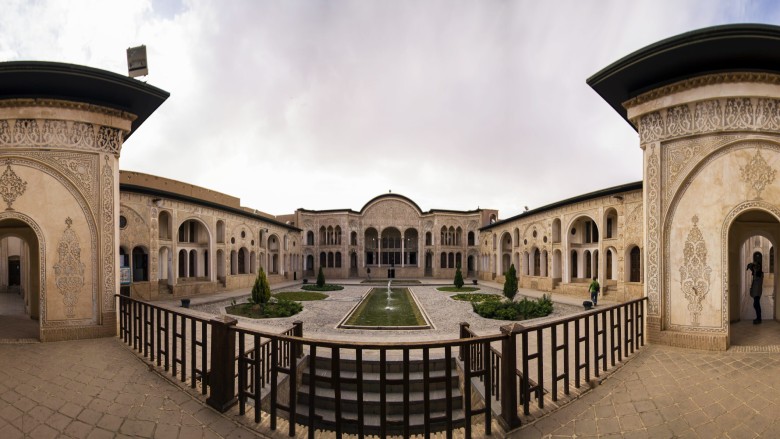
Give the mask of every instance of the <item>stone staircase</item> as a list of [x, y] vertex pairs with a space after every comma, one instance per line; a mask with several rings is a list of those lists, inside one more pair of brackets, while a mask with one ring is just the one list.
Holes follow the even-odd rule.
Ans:
[[[315, 366], [315, 394], [313, 399], [309, 393], [309, 384], [312, 378], [307, 366], [303, 373], [302, 385], [298, 388], [298, 406], [296, 420], [299, 424], [308, 425], [309, 405], [313, 402], [315, 409], [315, 429], [336, 430], [335, 390], [332, 384], [331, 359], [317, 356]], [[429, 363], [430, 428], [432, 432], [447, 429], [446, 412], [447, 404], [446, 391], [448, 385], [452, 390], [453, 428], [464, 426], [463, 399], [459, 385], [459, 377], [454, 358], [449, 365], [442, 359], [431, 359]], [[403, 361], [388, 361], [386, 365], [386, 403], [387, 435], [398, 435], [403, 433], [404, 419], [403, 375]], [[363, 399], [364, 435], [380, 435], [381, 404], [380, 399], [380, 362], [363, 360]], [[340, 419], [342, 432], [355, 435], [358, 431], [357, 375], [354, 360], [343, 358], [340, 362], [341, 412]], [[411, 434], [424, 433], [425, 424], [424, 407], [424, 372], [422, 360], [409, 360], [409, 421]], [[446, 367], [451, 368], [451, 380], [446, 381]]]

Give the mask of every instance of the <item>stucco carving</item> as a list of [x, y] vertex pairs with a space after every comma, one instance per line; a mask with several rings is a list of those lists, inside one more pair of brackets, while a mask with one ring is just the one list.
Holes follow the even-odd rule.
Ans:
[[[644, 114], [633, 121], [638, 125], [641, 144], [657, 141], [662, 141], [688, 135], [694, 135], [722, 131], [742, 131], [746, 130], [767, 131], [775, 131], [780, 129], [780, 115], [777, 109], [779, 100], [763, 97], [741, 97], [737, 98], [721, 98], [684, 104]], [[692, 124], [690, 118], [691, 112], [693, 115]]]
[[419, 223], [419, 215], [413, 207], [399, 200], [382, 200], [368, 207], [365, 213], [364, 218], [364, 222], [377, 225], [398, 226], [417, 226]]
[[734, 129], [744, 129], [753, 126], [753, 106], [750, 98], [732, 98], [726, 99], [725, 106], [724, 120], [725, 122], [724, 127]]
[[650, 153], [648, 157], [646, 181], [647, 183], [647, 201], [648, 205], [647, 228], [647, 285], [648, 309], [650, 315], [660, 315], [659, 292], [659, 280], [660, 276], [659, 269], [659, 239], [658, 235], [659, 231], [659, 174], [658, 155], [653, 144], [650, 149]]
[[120, 129], [81, 122], [74, 122], [58, 120], [18, 119], [0, 121], [0, 147], [4, 148], [23, 147], [61, 147], [109, 153], [118, 156], [122, 145], [123, 137]]
[[81, 250], [78, 236], [75, 231], [71, 228], [72, 220], [68, 217], [65, 221], [66, 227], [59, 242], [58, 249], [58, 261], [53, 267], [55, 271], [55, 283], [60, 292], [63, 296], [63, 301], [66, 317], [71, 318], [75, 317], [75, 308], [79, 299], [79, 294], [85, 282], [84, 276], [85, 266], [81, 261]]
[[102, 199], [101, 217], [103, 237], [103, 271], [104, 283], [103, 306], [105, 311], [114, 311], [115, 277], [114, 238], [115, 232], [114, 207], [114, 182], [113, 169], [109, 161], [109, 157], [104, 155], [104, 165], [101, 173]]
[[740, 167], [742, 181], [746, 182], [756, 193], [755, 199], [760, 200], [763, 189], [774, 181], [776, 175], [776, 171], [770, 167], [761, 155], [760, 149], [757, 148], [754, 156], [746, 165]]
[[771, 84], [780, 84], [780, 75], [758, 72], [730, 72], [728, 73], [721, 73], [699, 76], [681, 81], [665, 86], [656, 88], [638, 96], [628, 101], [624, 104], [627, 108], [642, 104], [672, 94], [705, 86], [734, 83], [751, 82]]
[[6, 210], [13, 210], [12, 205], [15, 200], [25, 192], [27, 186], [27, 182], [20, 178], [12, 169], [10, 160], [6, 160], [6, 169], [0, 177], [0, 194], [7, 205]]
[[666, 125], [668, 128], [669, 135], [674, 136], [686, 135], [692, 131], [692, 120], [691, 113], [687, 105], [681, 105], [679, 106], [672, 107], [667, 110], [667, 116]]
[[777, 100], [765, 98], [760, 98], [757, 102], [755, 117], [756, 117], [756, 123], [761, 126], [764, 126], [772, 130], [780, 130], [780, 107]]
[[[736, 142], [733, 142], [725, 147], [720, 148], [706, 156], [682, 182], [679, 189], [669, 203], [669, 207], [664, 214], [663, 231], [663, 237], [665, 248], [671, 248], [671, 230], [675, 213], [680, 201], [699, 173], [706, 169], [710, 163], [719, 158], [736, 150], [752, 149], [756, 148], [780, 153], [780, 145], [770, 142], [763, 138], [754, 138]], [[703, 326], [693, 327], [685, 327], [687, 331], [714, 333], [722, 333], [728, 325], [728, 281], [724, 279], [723, 288], [721, 325], [717, 327], [707, 327]], [[664, 322], [669, 329], [681, 329], [671, 323], [671, 312], [668, 294], [671, 283], [670, 274], [667, 270], [662, 274], [666, 301], [664, 306], [665, 310]], [[663, 267], [670, 267], [670, 253], [666, 251], [663, 255]], [[727, 233], [724, 229], [721, 244], [722, 249], [728, 249]], [[780, 218], [780, 211], [774, 208], [764, 207], [769, 211], [776, 212]], [[756, 200], [743, 205], [754, 205], [750, 203], [759, 203], [763, 206], [767, 203]], [[650, 235], [648, 235], [648, 247], [650, 244]], [[722, 271], [727, 274], [727, 268]], [[648, 208], [652, 208], [652, 204]]]
[[642, 244], [643, 234], [643, 229], [642, 225], [644, 216], [643, 204], [638, 204], [632, 209], [630, 214], [626, 217], [625, 224], [624, 240], [628, 243], [640, 245]]
[[723, 124], [723, 119], [720, 101], [716, 100], [698, 102], [695, 104], [694, 119], [694, 123], [695, 131], [700, 132], [713, 131], [719, 129]]
[[141, 245], [150, 249], [150, 230], [142, 216], [133, 209], [125, 205], [120, 205], [120, 214], [126, 218], [127, 224], [125, 228], [120, 230], [121, 239], [126, 244], [130, 244], [128, 250], [130, 252], [134, 246]]
[[701, 232], [697, 225], [699, 217], [695, 216], [691, 219], [693, 224], [687, 236], [683, 251], [684, 257], [684, 265], [680, 267], [681, 283], [682, 290], [688, 303], [688, 310], [690, 314], [691, 324], [695, 326], [699, 326], [699, 318], [702, 308], [702, 302], [706, 297], [710, 288], [711, 267], [707, 266], [707, 250], [705, 241]]
[[50, 176], [59, 182], [74, 198], [80, 207], [89, 228], [91, 257], [92, 277], [93, 317], [85, 319], [77, 319], [55, 320], [47, 318], [47, 309], [45, 300], [41, 304], [41, 313], [42, 327], [68, 327], [92, 324], [96, 323], [95, 317], [98, 311], [98, 272], [97, 268], [98, 260], [98, 251], [97, 240], [98, 232], [93, 215], [90, 200], [81, 193], [73, 182], [64, 176], [55, 166], [51, 164], [51, 160], [44, 160], [44, 164], [38, 156], [31, 159], [34, 155], [24, 152], [15, 153], [0, 151], [0, 160], [10, 160], [13, 165], [26, 166], [40, 171]]
[[[662, 173], [664, 192], [663, 200], [666, 205], [676, 192], [685, 176], [699, 163], [704, 156], [739, 139], [739, 134], [726, 134], [703, 137], [690, 137], [664, 142], [661, 153], [662, 157], [663, 169]], [[667, 206], [663, 205], [664, 212]]]
[[51, 158], [52, 162], [58, 164], [60, 169], [70, 177], [71, 177], [76, 184], [81, 186], [92, 198], [95, 193], [95, 184], [96, 180], [95, 175], [97, 157], [93, 155], [89, 155], [74, 153], [47, 153], [46, 155]]

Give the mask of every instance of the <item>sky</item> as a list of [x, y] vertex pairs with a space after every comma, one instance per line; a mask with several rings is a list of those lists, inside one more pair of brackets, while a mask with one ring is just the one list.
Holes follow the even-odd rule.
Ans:
[[643, 179], [638, 134], [584, 82], [587, 78], [623, 56], [659, 40], [702, 27], [741, 22], [780, 24], [780, 1], [659, 0], [481, 1], [451, 0], [262, 1], [258, 0], [68, 0], [0, 0], [0, 61], [39, 60], [80, 64], [127, 75], [126, 48], [146, 44], [150, 74], [141, 80], [172, 93], [170, 98], [125, 142], [119, 167], [195, 184], [241, 198], [242, 205], [277, 215], [293, 213], [297, 209], [359, 209], [371, 198], [390, 191], [408, 196], [424, 210], [494, 208], [503, 218], [573, 196]]

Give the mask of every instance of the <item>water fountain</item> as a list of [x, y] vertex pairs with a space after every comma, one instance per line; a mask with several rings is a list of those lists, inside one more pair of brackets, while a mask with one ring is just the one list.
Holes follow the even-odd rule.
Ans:
[[391, 295], [392, 295], [391, 285], [392, 281], [392, 279], [388, 279], [387, 290], [387, 304], [385, 308], [385, 309], [389, 311], [393, 309], [393, 308], [390, 303], [392, 299]]
[[422, 312], [416, 299], [409, 288], [392, 288], [392, 279], [389, 279], [385, 291], [380, 287], [372, 288], [338, 326], [342, 328], [367, 329], [429, 329], [431, 325], [426, 315]]

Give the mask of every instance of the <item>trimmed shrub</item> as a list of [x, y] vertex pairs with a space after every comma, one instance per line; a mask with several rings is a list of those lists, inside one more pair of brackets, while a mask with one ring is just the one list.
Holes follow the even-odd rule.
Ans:
[[463, 277], [460, 268], [460, 266], [458, 266], [455, 273], [454, 282], [455, 287], [459, 289], [463, 287], [464, 283]]
[[322, 269], [322, 267], [319, 268], [319, 269], [316, 283], [317, 287], [322, 288], [325, 284], [325, 278]]
[[546, 316], [553, 312], [553, 303], [549, 295], [545, 295], [537, 300], [532, 300], [525, 298], [517, 302], [503, 301], [485, 301], [478, 303], [472, 303], [473, 308], [476, 313], [485, 318], [504, 320], [523, 320]]
[[488, 301], [499, 301], [503, 300], [502, 296], [495, 294], [458, 294], [451, 296], [452, 299], [462, 301], [467, 301], [473, 303], [478, 303]]
[[302, 301], [310, 301], [323, 300], [330, 296], [322, 293], [316, 292], [297, 291], [299, 292], [282, 292], [272, 295], [276, 298], [281, 300]]
[[259, 305], [268, 303], [271, 296], [269, 283], [265, 273], [262, 267], [260, 267], [254, 284], [252, 288], [250, 301], [252, 304]]
[[518, 290], [518, 282], [515, 268], [513, 263], [505, 274], [505, 281], [503, 289], [504, 294], [510, 301], [513, 300]]
[[345, 287], [339, 285], [325, 284], [321, 287], [315, 284], [316, 285], [301, 285], [301, 289], [308, 291], [316, 291], [320, 292], [325, 291], [334, 291], [341, 290]]

